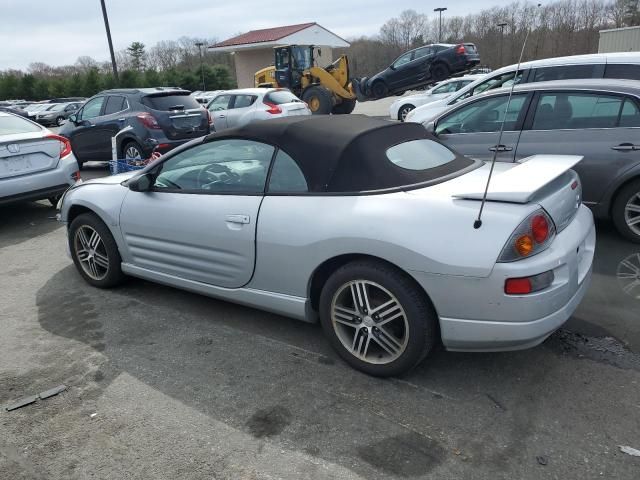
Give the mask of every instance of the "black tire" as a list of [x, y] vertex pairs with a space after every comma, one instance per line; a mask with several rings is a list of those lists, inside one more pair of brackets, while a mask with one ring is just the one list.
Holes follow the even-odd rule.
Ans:
[[[122, 151], [122, 158], [125, 159], [136, 159], [134, 158], [144, 159], [144, 152], [142, 148], [138, 142], [130, 140], [123, 144]], [[139, 155], [137, 156], [131, 156], [129, 152], [132, 152], [133, 150], [137, 151]]]
[[398, 111], [398, 119], [399, 121], [404, 122], [407, 114], [414, 109], [415, 109], [415, 106], [410, 104], [406, 104], [402, 106], [401, 106], [399, 110]]
[[[69, 248], [74, 263], [77, 269], [86, 282], [98, 288], [109, 288], [114, 287], [120, 284], [124, 281], [125, 277], [121, 269], [121, 257], [116, 243], [108, 228], [95, 214], [89, 213], [85, 213], [78, 216], [72, 221], [68, 231], [68, 238]], [[106, 254], [108, 266], [105, 274], [103, 278], [92, 278], [85, 270], [78, 256], [78, 245], [82, 242], [76, 241], [77, 231], [84, 227], [88, 227], [98, 233], [101, 241], [101, 253]]]
[[302, 95], [302, 100], [306, 102], [313, 114], [331, 114], [333, 107], [332, 95], [330, 91], [324, 87], [316, 85], [317, 86], [312, 86], [305, 89]]
[[432, 79], [437, 82], [442, 81], [448, 78], [450, 74], [448, 66], [445, 64], [440, 62], [432, 66], [431, 71]]
[[[322, 290], [320, 300], [320, 319], [323, 330], [331, 345], [344, 360], [354, 368], [370, 375], [383, 377], [400, 375], [415, 367], [428, 354], [435, 344], [438, 333], [437, 317], [426, 295], [409, 276], [394, 267], [378, 261], [363, 260], [352, 262], [336, 270], [327, 281]], [[344, 346], [335, 329], [331, 314], [332, 306], [345, 291], [346, 285], [357, 280], [372, 282], [382, 287], [392, 294], [403, 309], [408, 327], [404, 332], [406, 345], [400, 355], [386, 363], [375, 363], [356, 357], [349, 349]], [[365, 316], [361, 326], [353, 327], [354, 339], [358, 336], [357, 329], [362, 329], [367, 322], [377, 322], [382, 320], [372, 320], [373, 314], [371, 318]], [[373, 340], [376, 328], [372, 326], [369, 332]], [[384, 353], [379, 347], [379, 343], [372, 342], [380, 353]], [[350, 332], [352, 327], [348, 326], [346, 332]]]
[[341, 103], [335, 105], [332, 111], [333, 114], [351, 114], [354, 109], [356, 105], [356, 99], [343, 99]]
[[64, 124], [65, 120], [65, 118], [63, 117], [58, 117], [56, 120], [56, 125], [58, 126], [62, 126]]
[[386, 84], [381, 80], [378, 80], [372, 85], [371, 90], [372, 94], [374, 97], [379, 99], [384, 97], [387, 96], [388, 92], [388, 88]]
[[629, 240], [636, 243], [640, 243], [640, 224], [636, 224], [632, 226], [628, 225], [628, 220], [632, 220], [636, 218], [640, 218], [640, 213], [631, 212], [626, 212], [627, 207], [632, 201], [634, 205], [640, 206], [640, 178], [628, 184], [617, 193], [611, 209], [611, 214], [614, 225], [620, 234]]
[[47, 199], [51, 204], [54, 208], [55, 208], [62, 195], [60, 195], [62, 194], [50, 197], [47, 198]]

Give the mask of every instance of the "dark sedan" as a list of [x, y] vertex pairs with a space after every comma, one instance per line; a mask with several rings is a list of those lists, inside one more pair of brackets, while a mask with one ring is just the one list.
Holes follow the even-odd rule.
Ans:
[[479, 64], [480, 58], [475, 45], [471, 43], [462, 43], [457, 45], [447, 44], [436, 44], [423, 46], [407, 52], [398, 57], [387, 69], [363, 81], [367, 94], [377, 98], [381, 98], [389, 94], [394, 94], [435, 82], [443, 80], [454, 74], [462, 72]]
[[36, 122], [46, 126], [53, 125], [62, 126], [72, 114], [76, 113], [83, 104], [80, 102], [72, 102], [68, 103], [63, 103], [57, 104], [43, 111], [36, 113], [34, 118]]

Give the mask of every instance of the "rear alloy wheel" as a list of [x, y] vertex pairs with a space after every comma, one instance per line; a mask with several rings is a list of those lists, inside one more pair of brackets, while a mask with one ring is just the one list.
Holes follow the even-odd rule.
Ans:
[[302, 100], [307, 103], [312, 114], [331, 114], [333, 107], [332, 95], [330, 91], [324, 87], [315, 85], [317, 86], [312, 86], [305, 89], [302, 95]]
[[86, 213], [80, 215], [73, 220], [69, 228], [68, 238], [70, 251], [75, 265], [82, 277], [91, 285], [102, 288], [108, 288], [120, 284], [125, 278], [121, 268], [121, 258], [115, 241], [108, 228], [98, 217], [93, 214]]
[[62, 126], [65, 122], [65, 118], [63, 117], [58, 117], [56, 120], [56, 125], [58, 126]]
[[408, 104], [407, 105], [403, 105], [399, 110], [398, 115], [398, 120], [402, 121], [403, 122], [405, 121], [407, 116], [411, 111], [415, 109], [415, 106]]
[[624, 187], [617, 195], [612, 208], [612, 218], [615, 225], [620, 234], [633, 242], [640, 243], [640, 180], [636, 180]]
[[124, 145], [123, 150], [123, 155], [125, 160], [131, 160], [142, 159], [143, 154], [142, 149], [138, 143], [134, 141], [129, 141]]
[[443, 63], [437, 63], [431, 68], [431, 72], [433, 80], [437, 82], [444, 80], [449, 77], [450, 74], [447, 65]]
[[329, 340], [340, 356], [354, 368], [374, 376], [392, 376], [401, 374], [411, 369], [423, 359], [435, 343], [437, 332], [435, 315], [425, 295], [406, 274], [386, 264], [372, 261], [358, 261], [343, 266], [332, 275], [324, 286], [320, 300], [320, 316], [323, 329]]

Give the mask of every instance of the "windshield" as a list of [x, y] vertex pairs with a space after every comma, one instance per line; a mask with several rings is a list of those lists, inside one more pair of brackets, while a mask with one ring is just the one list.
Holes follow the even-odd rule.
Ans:
[[47, 110], [52, 111], [59, 111], [64, 110], [64, 108], [68, 105], [66, 104], [59, 104], [55, 105]]
[[498, 88], [507, 87], [512, 85], [515, 77], [516, 84], [518, 84], [522, 81], [523, 71], [519, 71], [516, 78], [516, 71], [512, 71], [501, 74], [492, 77], [475, 84], [475, 87], [473, 83], [464, 89], [449, 102], [448, 104], [451, 105], [461, 101], [471, 96], [479, 94], [483, 92]]

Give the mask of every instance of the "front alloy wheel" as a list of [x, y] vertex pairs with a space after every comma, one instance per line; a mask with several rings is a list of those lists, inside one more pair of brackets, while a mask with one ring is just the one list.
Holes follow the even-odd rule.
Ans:
[[437, 317], [425, 293], [413, 279], [404, 272], [384, 262], [364, 259], [346, 264], [335, 271], [326, 282], [321, 292], [319, 305], [321, 325], [330, 342], [339, 355], [353, 367], [371, 375], [380, 376], [400, 375], [417, 365], [430, 351], [437, 337]]
[[402, 121], [403, 122], [405, 121], [407, 116], [411, 111], [415, 109], [416, 108], [412, 105], [405, 105], [400, 108], [398, 116], [398, 120]]
[[74, 251], [85, 274], [95, 281], [103, 280], [107, 276], [109, 268], [109, 258], [104, 243], [98, 232], [92, 227], [88, 225], [83, 225], [76, 230], [74, 241]]

